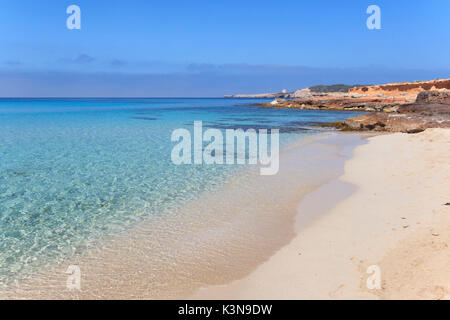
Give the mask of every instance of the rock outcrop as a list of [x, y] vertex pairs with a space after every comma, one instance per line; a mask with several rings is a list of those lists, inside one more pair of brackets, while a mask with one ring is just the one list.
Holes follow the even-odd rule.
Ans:
[[450, 103], [450, 91], [446, 90], [444, 91], [440, 90], [442, 91], [432, 91], [422, 92], [418, 94], [416, 99], [416, 103], [436, 103], [443, 104]]
[[437, 80], [425, 81], [407, 82], [395, 83], [391, 83], [382, 85], [366, 86], [357, 87], [349, 89], [349, 93], [374, 94], [383, 94], [408, 93], [416, 93], [416, 95], [420, 92], [424, 91], [428, 91], [441, 89], [445, 89], [450, 90], [450, 79], [435, 79]]
[[349, 94], [363, 94], [369, 96], [392, 96], [394, 97], [401, 96], [409, 102], [413, 102], [419, 93], [425, 91], [433, 91], [442, 89], [446, 90], [450, 90], [450, 79], [439, 79], [435, 80], [427, 81], [405, 82], [397, 83], [392, 83], [380, 85], [366, 86], [356, 87], [349, 90]]
[[[257, 106], [272, 108], [288, 108], [318, 110], [353, 111], [370, 112], [360, 116], [343, 121], [324, 125], [333, 126], [341, 130], [404, 132], [410, 133], [423, 131], [428, 128], [450, 127], [450, 79], [439, 80], [397, 83], [369, 86], [361, 86], [350, 89], [348, 93], [338, 92], [315, 92], [309, 89], [302, 89], [288, 95], [286, 99], [277, 99], [270, 103], [257, 104]], [[284, 96], [271, 96], [276, 99]]]
[[389, 113], [378, 112], [366, 114], [339, 122], [329, 124], [341, 130], [350, 131], [376, 131], [399, 132], [414, 133], [423, 131], [428, 128], [450, 128], [450, 91], [425, 91], [418, 94], [415, 102], [410, 104], [406, 104], [399, 106], [395, 112]]
[[408, 101], [401, 97], [372, 97], [356, 93], [351, 95], [344, 93], [315, 93], [304, 90], [298, 90], [293, 94], [297, 97], [276, 104], [268, 103], [256, 104], [259, 106], [267, 107], [288, 108], [315, 110], [351, 111], [355, 111], [374, 112], [378, 111], [389, 112], [394, 112], [399, 105], [407, 103]]
[[293, 98], [304, 98], [311, 97], [311, 93], [312, 94], [309, 88], [304, 88], [306, 89], [301, 89], [297, 90], [293, 93], [292, 93], [290, 97]]

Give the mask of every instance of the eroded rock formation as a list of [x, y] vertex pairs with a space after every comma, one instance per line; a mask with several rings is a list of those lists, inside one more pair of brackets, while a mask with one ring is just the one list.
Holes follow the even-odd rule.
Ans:
[[345, 121], [328, 124], [342, 130], [365, 130], [399, 132], [419, 132], [429, 128], [450, 127], [450, 79], [441, 80], [395, 83], [380, 85], [354, 87], [348, 93], [338, 92], [317, 92], [307, 89], [298, 90], [290, 95], [288, 99], [276, 99], [271, 103], [257, 104], [260, 106], [274, 108], [287, 108], [321, 110], [348, 111], [359, 111], [368, 113]]
[[450, 79], [436, 79], [438, 80], [412, 82], [392, 83], [381, 85], [368, 86], [356, 87], [349, 90], [349, 94], [357, 93], [371, 95], [383, 94], [384, 95], [396, 95], [400, 94], [407, 95], [416, 95], [423, 91], [430, 91], [434, 90], [445, 89], [450, 90]]
[[428, 128], [450, 128], [450, 91], [425, 91], [418, 94], [414, 103], [400, 105], [395, 112], [391, 113], [378, 112], [366, 114], [343, 121], [330, 124], [341, 130], [374, 131], [402, 132], [411, 133], [421, 132]]

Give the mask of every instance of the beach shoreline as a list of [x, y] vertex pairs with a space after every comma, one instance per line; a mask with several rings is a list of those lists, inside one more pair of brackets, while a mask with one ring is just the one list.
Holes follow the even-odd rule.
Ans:
[[[30, 277], [5, 290], [0, 291], [0, 297], [11, 299], [35, 298], [41, 299], [151, 299], [186, 298], [193, 294], [197, 288], [212, 285], [221, 285], [246, 276], [259, 265], [268, 259], [291, 240], [295, 234], [295, 215], [300, 198], [342, 174], [345, 160], [349, 158], [353, 148], [364, 142], [361, 134], [331, 132], [326, 131], [299, 139], [283, 148], [280, 159], [280, 173], [274, 176], [260, 176], [255, 169], [255, 174], [240, 174], [214, 192], [208, 192], [166, 217], [161, 217], [161, 223], [142, 223], [125, 234], [120, 235], [95, 249], [71, 258], [50, 270]], [[66, 270], [69, 265], [79, 266], [82, 274], [82, 291], [68, 291], [66, 287]]]
[[[181, 239], [158, 238], [151, 226], [142, 225], [112, 242], [69, 261], [44, 274], [25, 280], [16, 287], [0, 292], [0, 298], [9, 299], [254, 299], [444, 299], [449, 298], [450, 278], [448, 265], [450, 260], [448, 247], [450, 222], [446, 197], [449, 189], [448, 144], [450, 140], [450, 129], [429, 129], [422, 133], [411, 135], [401, 133], [381, 135], [330, 132], [284, 149], [280, 175], [271, 178], [263, 177], [250, 181], [247, 191], [232, 188], [221, 190], [183, 208], [183, 228], [190, 228]], [[80, 265], [83, 274], [81, 291], [67, 291], [66, 284], [68, 264]], [[366, 284], [370, 265], [381, 269], [381, 290], [367, 289]], [[153, 259], [155, 238], [167, 261], [158, 266]], [[197, 210], [217, 212], [201, 220], [191, 218]], [[236, 199], [228, 209], [218, 199]], [[171, 232], [186, 231], [179, 227]], [[243, 181], [236, 179], [237, 186]], [[237, 214], [236, 207], [243, 211]], [[314, 180], [300, 180], [308, 177]]]
[[[230, 283], [225, 286], [204, 288], [196, 292], [190, 299], [450, 299], [450, 258], [449, 241], [450, 219], [448, 201], [450, 175], [449, 155], [450, 129], [429, 129], [422, 133], [411, 135], [400, 133], [371, 137], [368, 144], [358, 146], [353, 157], [345, 163], [345, 172], [341, 177], [313, 192], [303, 200], [298, 209], [297, 219], [304, 220], [292, 241], [255, 270], [247, 277]], [[301, 214], [306, 208], [310, 208], [308, 201], [322, 199], [325, 194], [334, 194], [352, 185], [356, 188], [345, 196], [329, 209], [324, 205], [326, 213], [309, 220]], [[368, 287], [373, 268], [378, 268], [380, 288]]]

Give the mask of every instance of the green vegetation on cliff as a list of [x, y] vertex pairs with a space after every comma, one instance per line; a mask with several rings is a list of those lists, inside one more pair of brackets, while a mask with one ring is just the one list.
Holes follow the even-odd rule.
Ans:
[[335, 92], [348, 92], [349, 89], [355, 87], [360, 87], [365, 85], [351, 85], [339, 84], [335, 84], [333, 85], [316, 85], [309, 88], [312, 92], [322, 93]]

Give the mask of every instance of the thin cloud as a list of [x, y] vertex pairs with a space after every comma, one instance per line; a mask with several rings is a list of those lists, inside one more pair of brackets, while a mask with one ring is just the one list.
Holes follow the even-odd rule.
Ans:
[[10, 66], [19, 66], [23, 64], [19, 61], [13, 60], [8, 60], [10, 61], [5, 61], [5, 65]]
[[127, 64], [127, 62], [123, 60], [117, 59], [115, 59], [111, 61], [110, 65], [114, 67], [121, 67]]
[[83, 63], [81, 64], [89, 63], [95, 60], [93, 57], [86, 54], [79, 54], [73, 61], [76, 63]]
[[57, 60], [59, 63], [68, 64], [87, 64], [92, 62], [96, 59], [95, 58], [87, 54], [81, 53], [83, 54], [80, 54], [74, 58], [61, 58]]
[[187, 72], [200, 73], [214, 73], [219, 72], [223, 73], [244, 74], [261, 74], [284, 73], [292, 73], [307, 72], [313, 68], [302, 66], [276, 65], [264, 64], [252, 64], [244, 63], [226, 64], [222, 64], [214, 65], [216, 64], [198, 63], [191, 63], [186, 68]]
[[213, 64], [203, 63], [191, 63], [186, 68], [188, 72], [211, 72], [217, 70], [217, 66]]
[[263, 76], [259, 73], [241, 73], [214, 72], [208, 73], [145, 73], [141, 74], [102, 72], [75, 72], [23, 71], [0, 70], [0, 97], [48, 97], [52, 96], [67, 97], [166, 97], [219, 97], [225, 94], [279, 92], [282, 88], [290, 91], [314, 85], [343, 83], [347, 84], [362, 83], [383, 83], [405, 81], [412, 81], [422, 79], [449, 78], [450, 70], [421, 70], [377, 68], [350, 68], [346, 69], [326, 68], [305, 68], [297, 68], [298, 72], [283, 72], [273, 73], [268, 76]]

